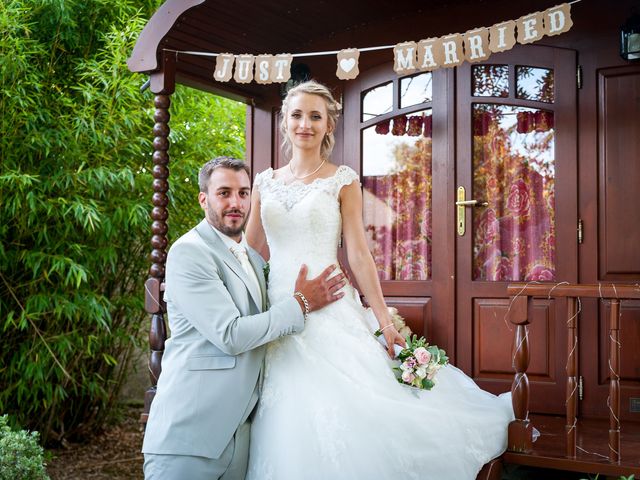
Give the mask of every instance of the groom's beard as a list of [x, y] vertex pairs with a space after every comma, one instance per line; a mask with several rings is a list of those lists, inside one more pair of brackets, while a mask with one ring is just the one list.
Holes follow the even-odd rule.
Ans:
[[[243, 231], [248, 219], [248, 215], [237, 209], [231, 209], [233, 210], [222, 211], [222, 219], [216, 212], [212, 212], [212, 216], [211, 220], [213, 225], [217, 230], [226, 235], [230, 237], [235, 237], [241, 234]], [[238, 225], [234, 226], [230, 226], [224, 223], [224, 217], [230, 214], [234, 214], [243, 216], [242, 222]]]

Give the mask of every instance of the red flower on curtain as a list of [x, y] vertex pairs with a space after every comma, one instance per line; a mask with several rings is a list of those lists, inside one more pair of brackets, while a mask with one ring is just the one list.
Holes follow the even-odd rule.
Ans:
[[513, 215], [524, 217], [529, 215], [530, 199], [528, 188], [523, 180], [520, 179], [510, 186], [507, 202], [507, 206]]
[[498, 259], [494, 275], [496, 280], [508, 280], [511, 276], [512, 271], [513, 269], [513, 265], [511, 259], [503, 256], [504, 257], [498, 257]]
[[417, 136], [421, 135], [422, 131], [423, 124], [424, 118], [422, 115], [416, 115], [408, 117], [408, 127], [407, 134], [410, 136]]
[[491, 243], [496, 239], [498, 232], [499, 227], [495, 212], [493, 209], [487, 209], [484, 215], [481, 215], [480, 219], [476, 227], [477, 236], [481, 237], [487, 242]]
[[390, 129], [390, 120], [388, 119], [377, 123], [375, 126], [375, 130], [376, 134], [385, 135], [389, 133]]
[[407, 116], [398, 116], [393, 118], [393, 122], [392, 133], [395, 136], [401, 136], [406, 133], [407, 125]]
[[537, 264], [528, 268], [528, 272], [524, 280], [527, 281], [554, 281], [554, 270], [544, 265]]

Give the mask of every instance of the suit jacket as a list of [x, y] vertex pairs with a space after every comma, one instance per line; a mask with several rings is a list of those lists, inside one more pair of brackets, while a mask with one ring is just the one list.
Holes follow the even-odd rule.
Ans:
[[250, 280], [240, 264], [205, 220], [175, 242], [167, 256], [164, 298], [166, 302], [171, 336], [166, 342], [161, 373], [147, 423], [143, 446], [143, 453], [188, 455], [219, 458], [238, 426], [246, 417], [257, 400], [256, 387], [264, 358], [265, 344], [279, 337], [300, 331], [304, 328], [304, 316], [294, 296], [272, 306], [268, 311], [261, 313], [266, 304], [266, 289], [263, 268], [265, 262], [255, 250], [247, 250], [261, 287], [261, 298], [255, 298], [248, 287]]

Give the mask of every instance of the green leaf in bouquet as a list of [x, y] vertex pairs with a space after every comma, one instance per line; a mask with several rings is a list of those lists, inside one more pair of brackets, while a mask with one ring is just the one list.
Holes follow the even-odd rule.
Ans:
[[435, 384], [433, 381], [427, 378], [424, 378], [422, 381], [422, 388], [426, 390], [431, 390]]
[[438, 362], [442, 365], [444, 365], [448, 364], [449, 361], [448, 356], [447, 356], [445, 351], [441, 349], [439, 349], [440, 358], [440, 362]]
[[398, 354], [396, 358], [402, 362], [403, 362], [407, 359], [412, 356], [412, 351], [407, 348], [405, 348]]

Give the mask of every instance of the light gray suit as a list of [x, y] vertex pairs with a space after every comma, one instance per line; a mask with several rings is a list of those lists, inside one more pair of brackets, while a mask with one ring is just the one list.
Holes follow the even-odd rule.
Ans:
[[[300, 331], [304, 328], [304, 319], [300, 306], [293, 296], [262, 313], [266, 305], [266, 289], [263, 271], [264, 261], [254, 250], [248, 249], [249, 258], [261, 286], [261, 299], [251, 294], [250, 280], [238, 261], [205, 220], [175, 242], [168, 254], [166, 269], [165, 292], [171, 337], [167, 340], [162, 362], [162, 371], [146, 428], [143, 449], [144, 454], [181, 455], [218, 459], [233, 440], [235, 431], [246, 419], [257, 401], [257, 384], [264, 358], [264, 345], [279, 337]], [[191, 478], [188, 472], [184, 472], [184, 478]]]

